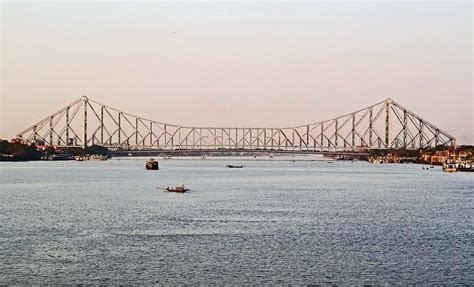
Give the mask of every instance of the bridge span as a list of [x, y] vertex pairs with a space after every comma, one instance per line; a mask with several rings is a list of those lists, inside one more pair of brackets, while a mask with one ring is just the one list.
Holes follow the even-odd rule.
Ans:
[[271, 127], [189, 127], [155, 121], [121, 111], [83, 96], [17, 134], [25, 141], [65, 147], [85, 147], [93, 145], [99, 145], [116, 150], [149, 151], [173, 151], [184, 150], [205, 152], [221, 150], [236, 151], [258, 151], [312, 153], [320, 153], [395, 148], [415, 149], [442, 145], [455, 146], [455, 137], [449, 134], [391, 99], [388, 99], [365, 108], [330, 119], [304, 125], [283, 128]]

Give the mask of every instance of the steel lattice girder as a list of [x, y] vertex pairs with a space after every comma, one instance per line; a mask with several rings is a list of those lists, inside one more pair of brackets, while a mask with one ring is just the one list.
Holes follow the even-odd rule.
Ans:
[[17, 135], [29, 142], [40, 141], [47, 145], [72, 146], [85, 146], [96, 144], [112, 148], [137, 149], [242, 149], [255, 150], [260, 149], [269, 150], [309, 151], [353, 150], [359, 148], [377, 149], [396, 148], [414, 149], [442, 145], [455, 145], [455, 138], [394, 101], [389, 99], [345, 115], [320, 122], [300, 126], [280, 128], [199, 127], [186, 127], [154, 121], [130, 114], [100, 103], [84, 96], [21, 132]]

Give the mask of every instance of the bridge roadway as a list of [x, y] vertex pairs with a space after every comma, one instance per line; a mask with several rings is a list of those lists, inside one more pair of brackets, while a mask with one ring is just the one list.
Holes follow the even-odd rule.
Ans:
[[214, 156], [255, 156], [253, 155], [262, 156], [266, 156], [279, 154], [280, 155], [295, 155], [293, 154], [303, 155], [307, 154], [310, 155], [319, 154], [330, 157], [356, 158], [367, 157], [370, 153], [366, 151], [306, 151], [274, 150], [264, 150], [236, 149], [210, 149], [180, 150], [172, 150], [164, 149], [160, 150], [110, 150], [109, 155], [113, 157], [125, 157], [129, 156], [140, 157], [176, 156], [201, 156], [205, 155]]

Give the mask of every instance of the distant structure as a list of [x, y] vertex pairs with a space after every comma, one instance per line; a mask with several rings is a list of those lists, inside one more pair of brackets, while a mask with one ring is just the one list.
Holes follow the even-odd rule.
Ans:
[[331, 119], [311, 124], [285, 128], [213, 127], [188, 127], [164, 123], [139, 117], [116, 109], [84, 96], [21, 132], [17, 136], [25, 141], [49, 145], [86, 147], [92, 145], [101, 145], [112, 149], [125, 150], [273, 150], [301, 152], [350, 151], [373, 149], [400, 148], [413, 149], [438, 146], [438, 145], [455, 146], [455, 138], [392, 100], [388, 99], [360, 110]]

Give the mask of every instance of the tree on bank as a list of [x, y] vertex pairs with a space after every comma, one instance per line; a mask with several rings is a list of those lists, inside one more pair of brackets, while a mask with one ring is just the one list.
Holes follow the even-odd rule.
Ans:
[[35, 144], [29, 145], [21, 143], [11, 143], [5, 140], [0, 140], [0, 160], [18, 161], [33, 160], [37, 160], [41, 158], [41, 153], [37, 149]]
[[51, 146], [46, 147], [44, 150], [40, 151], [38, 150], [36, 145], [34, 144], [29, 145], [24, 143], [10, 142], [6, 140], [0, 140], [0, 161], [21, 161], [40, 160], [42, 156], [61, 155], [69, 154], [73, 156], [80, 155], [91, 155], [95, 154], [107, 156], [108, 154], [108, 149], [104, 147], [96, 145], [91, 146], [84, 149], [79, 147], [57, 148], [57, 149]]

